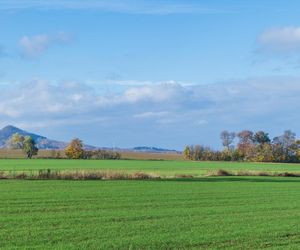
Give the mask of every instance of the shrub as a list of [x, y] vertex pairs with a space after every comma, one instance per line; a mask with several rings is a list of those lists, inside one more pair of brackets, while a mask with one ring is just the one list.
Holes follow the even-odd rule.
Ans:
[[216, 174], [218, 176], [232, 176], [233, 174], [228, 171], [221, 169], [219, 169]]
[[4, 173], [6, 172], [1, 171], [0, 174], [0, 179], [6, 179], [9, 177]]
[[119, 160], [121, 158], [121, 154], [117, 152], [102, 150], [98, 150], [94, 151], [91, 151], [90, 154], [92, 159], [110, 159]]
[[188, 174], [177, 174], [176, 173], [175, 178], [192, 178], [195, 176]]

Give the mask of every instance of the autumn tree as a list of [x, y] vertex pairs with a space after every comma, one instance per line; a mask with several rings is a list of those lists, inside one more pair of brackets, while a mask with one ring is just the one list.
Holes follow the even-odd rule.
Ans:
[[292, 162], [297, 161], [297, 155], [298, 157], [299, 146], [296, 140], [296, 134], [294, 133], [290, 130], [286, 130], [281, 136], [274, 137], [273, 142], [273, 150], [275, 161], [282, 162]]
[[264, 143], [256, 146], [256, 152], [252, 160], [252, 161], [263, 162], [273, 162], [274, 160], [273, 148], [271, 144], [269, 143]]
[[190, 146], [186, 146], [183, 151], [183, 155], [185, 159], [191, 159], [191, 150]]
[[35, 142], [31, 136], [25, 136], [24, 139], [23, 144], [23, 148], [22, 148], [25, 153], [29, 159], [31, 159], [33, 155], [37, 155], [38, 151], [38, 147], [37, 149], [36, 144]]
[[253, 132], [248, 130], [244, 130], [240, 132], [237, 135], [239, 139], [239, 142], [240, 144], [253, 143]]
[[20, 135], [19, 133], [15, 133], [15, 135], [14, 133], [6, 143], [9, 148], [16, 149], [23, 149], [24, 139], [25, 139], [24, 136]]
[[294, 147], [293, 145], [295, 152], [295, 154], [297, 162], [299, 162], [300, 158], [300, 140], [296, 140], [294, 143]]
[[236, 135], [239, 140], [236, 149], [232, 145], [235, 137], [235, 133], [231, 133], [227, 131], [223, 131], [220, 135], [224, 149], [221, 151], [211, 149], [201, 145], [191, 145], [186, 147], [183, 152], [185, 157], [194, 160], [205, 160], [240, 161], [276, 162], [288, 162], [293, 163], [300, 162], [300, 140], [296, 139], [296, 134], [290, 130], [286, 130], [282, 135], [274, 137], [272, 141], [271, 140], [268, 133], [261, 130], [256, 132], [255, 133], [249, 130], [244, 130], [236, 134]]
[[270, 162], [274, 160], [272, 147], [270, 138], [269, 137], [268, 133], [267, 133], [263, 131], [257, 131], [253, 136], [253, 142], [255, 143], [256, 147], [255, 154], [252, 160], [254, 161], [263, 162]]
[[65, 153], [68, 158], [71, 159], [79, 159], [83, 158], [84, 154], [83, 144], [81, 140], [77, 138], [74, 138], [65, 149]]
[[255, 154], [254, 135], [252, 131], [247, 130], [243, 130], [237, 134], [238, 139], [239, 137], [239, 142], [237, 146], [237, 148], [239, 151], [241, 155], [243, 155], [245, 160], [250, 160]]
[[12, 149], [22, 149], [23, 151], [27, 156], [27, 157], [31, 159], [33, 157], [31, 156], [37, 155], [38, 151], [38, 149], [34, 140], [31, 136], [25, 136], [18, 134], [20, 133], [14, 133], [6, 143], [7, 146]]

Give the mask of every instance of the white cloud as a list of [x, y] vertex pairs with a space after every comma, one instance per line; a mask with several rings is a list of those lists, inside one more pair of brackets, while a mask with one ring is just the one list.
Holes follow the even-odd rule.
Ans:
[[71, 39], [71, 37], [69, 34], [62, 32], [54, 34], [41, 34], [33, 36], [28, 36], [26, 35], [22, 37], [21, 38], [19, 42], [19, 46], [22, 55], [28, 58], [35, 58], [39, 56], [47, 50], [52, 46], [59, 44], [64, 44], [68, 43]]
[[[42, 129], [51, 127], [68, 126], [77, 126], [89, 124], [107, 122], [109, 118], [103, 117], [98, 117], [100, 118], [81, 119], [83, 120], [69, 118], [56, 120], [50, 119], [49, 120], [45, 119], [40, 121], [34, 122], [35, 123], [28, 121], [21, 121], [19, 122], [17, 121], [13, 123], [16, 126], [26, 130]], [[0, 125], [5, 126], [10, 123], [5, 123], [1, 122]]]
[[167, 116], [170, 113], [165, 111], [161, 111], [159, 112], [145, 112], [133, 115], [134, 118], [148, 119], [151, 118], [158, 118]]
[[273, 52], [271, 51], [280, 52], [287, 52], [291, 51], [298, 50], [300, 49], [300, 27], [283, 27], [279, 28], [276, 28], [268, 30], [264, 32], [258, 37], [258, 41], [262, 49], [266, 51]]
[[[153, 85], [170, 84], [176, 84], [176, 83], [181, 85], [184, 86], [194, 85], [193, 83], [189, 82], [180, 82], [172, 80], [164, 81], [148, 81], [130, 80], [108, 80], [104, 83], [111, 85], [116, 85], [128, 87], [137, 86]], [[88, 83], [93, 84], [97, 84], [100, 82], [96, 81], [88, 81]]]
[[13, 118], [32, 116], [45, 116], [58, 115], [62, 114], [65, 115], [84, 112], [84, 109], [88, 107], [90, 108], [93, 103], [95, 96], [91, 90], [86, 86], [76, 83], [63, 83], [59, 85], [54, 85], [42, 80], [36, 80], [29, 83], [23, 84], [18, 84], [13, 88], [2, 90], [0, 105], [0, 114], [6, 115]]
[[140, 87], [131, 88], [127, 90], [126, 90], [122, 97], [123, 100], [131, 103], [135, 103], [141, 101], [146, 101], [161, 102], [176, 98], [176, 96], [180, 95], [183, 90], [183, 89], [180, 85], [176, 84], [162, 83], [164, 84], [156, 85], [157, 86], [148, 85]]
[[[85, 84], [76, 82], [63, 82], [59, 84], [54, 84], [41, 80], [36, 80], [26, 83], [13, 84], [13, 87], [8, 88], [7, 85], [0, 86], [1, 90], [0, 95], [0, 114], [10, 117], [20, 117], [30, 115], [43, 115], [47, 116], [55, 115], [84, 114], [101, 110], [104, 112], [112, 109], [132, 112], [132, 117], [138, 117], [143, 118], [165, 116], [175, 111], [182, 112], [195, 112], [208, 114], [211, 113], [228, 112], [242, 109], [248, 112], [257, 114], [261, 112], [270, 111], [274, 110], [274, 106], [279, 106], [287, 100], [291, 101], [298, 98], [298, 94], [300, 94], [300, 79], [296, 78], [268, 78], [264, 79], [256, 79], [244, 81], [241, 83], [231, 83], [203, 85], [183, 86], [177, 83], [162, 83], [158, 85], [149, 85], [130, 87], [121, 93], [111, 93], [101, 94], [96, 91], [98, 87], [91, 87]], [[198, 117], [195, 121], [203, 123], [204, 119]]]
[[72, 82], [52, 83], [40, 80], [36, 80], [29, 83], [23, 83], [8, 85], [0, 85], [0, 120], [2, 125], [11, 124], [20, 125], [26, 128], [57, 128], [67, 134], [70, 129], [80, 128], [74, 136], [78, 136], [84, 139], [90, 135], [91, 143], [99, 137], [101, 141], [109, 141], [111, 137], [117, 138], [121, 146], [128, 142], [134, 145], [143, 145], [143, 141], [156, 145], [165, 145], [172, 148], [179, 148], [188, 143], [201, 143], [211, 145], [218, 145], [220, 132], [224, 129], [237, 131], [242, 129], [263, 130], [277, 134], [286, 129], [292, 129], [297, 131], [300, 120], [297, 114], [300, 109], [300, 78], [281, 78], [265, 78], [245, 80], [238, 82], [231, 82], [220, 84], [185, 86], [175, 83], [163, 83], [155, 85], [132, 86], [121, 92], [102, 93], [98, 91], [96, 86], [92, 87], [82, 83]]

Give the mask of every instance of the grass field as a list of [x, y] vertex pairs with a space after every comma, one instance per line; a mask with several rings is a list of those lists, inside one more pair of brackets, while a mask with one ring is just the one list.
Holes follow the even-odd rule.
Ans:
[[105, 170], [126, 171], [131, 172], [140, 171], [157, 174], [163, 176], [173, 176], [177, 174], [191, 174], [195, 176], [200, 176], [205, 175], [208, 171], [222, 169], [234, 171], [244, 170], [257, 171], [282, 172], [300, 172], [300, 164], [268, 163], [255, 163], [223, 162], [203, 162], [181, 161], [156, 161], [134, 160], [67, 160], [45, 159], [34, 159], [30, 160], [24, 159], [0, 159], [0, 171], [27, 171], [43, 169], [62, 170]]
[[88, 249], [194, 249], [205, 248], [218, 249], [222, 248], [243, 249], [256, 249], [260, 248], [281, 249], [299, 249], [300, 239], [300, 181], [294, 178], [252, 177], [212, 177], [192, 180], [120, 181], [32, 181], [6, 180], [0, 181], [1, 202], [0, 207], [0, 249]]
[[35, 159], [31, 160], [17, 159], [1, 159], [0, 164], [0, 171], [36, 171], [40, 169], [67, 170], [112, 170], [132, 172], [139, 171], [158, 174], [166, 177], [178, 174], [192, 174], [199, 178], [183, 179], [139, 180], [66, 181], [62, 180], [0, 180], [0, 249], [203, 249], [258, 249], [262, 248], [279, 249], [299, 249], [300, 241], [300, 178], [276, 177], [202, 177], [210, 170], [224, 169], [232, 171], [244, 170], [278, 172], [300, 172], [300, 164], [276, 164], [221, 162], [161, 161], [126, 160], [55, 160]]

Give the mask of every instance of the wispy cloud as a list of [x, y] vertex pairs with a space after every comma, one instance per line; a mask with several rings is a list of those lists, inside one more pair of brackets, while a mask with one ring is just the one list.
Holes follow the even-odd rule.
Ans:
[[147, 119], [153, 118], [157, 118], [164, 117], [170, 113], [165, 111], [161, 111], [159, 112], [147, 112], [136, 114], [132, 117], [136, 118]]
[[52, 34], [40, 34], [33, 36], [29, 36], [25, 35], [21, 38], [19, 42], [19, 46], [22, 56], [26, 57], [27, 58], [35, 58], [41, 55], [42, 54], [51, 47], [57, 45], [61, 44], [65, 44], [71, 41], [71, 37], [69, 34], [62, 32], [58, 32], [60, 33]]
[[261, 34], [258, 38], [259, 45], [260, 47], [260, 51], [267, 52], [292, 52], [296, 50], [300, 50], [300, 27], [282, 27], [280, 28], [274, 28], [266, 31]]
[[0, 0], [0, 9], [4, 10], [21, 9], [33, 8], [38, 9], [96, 9], [105, 11], [130, 13], [137, 14], [156, 14], [161, 15], [170, 14], [193, 13], [210, 14], [228, 12], [228, 10], [220, 9], [213, 7], [207, 7], [206, 5], [197, 3], [190, 1], [169, 1], [147, 0], [116, 0], [112, 1], [110, 0], [88, 0], [84, 1], [80, 0], [51, 0], [53, 1], [46, 0], [42, 1], [38, 0]]
[[[141, 86], [150, 85], [155, 86], [153, 85], [167, 84], [173, 84], [180, 83], [180, 85], [185, 86], [194, 85], [194, 83], [190, 82], [184, 82], [180, 81], [180, 82], [172, 80], [158, 81], [153, 81], [147, 80], [149, 81], [131, 80], [107, 80], [105, 83], [112, 85], [127, 86], [127, 87], [134, 86]], [[89, 81], [89, 83], [94, 84], [100, 82], [94, 81]]]

